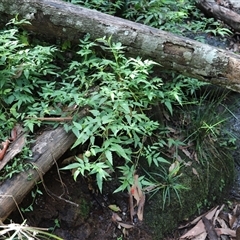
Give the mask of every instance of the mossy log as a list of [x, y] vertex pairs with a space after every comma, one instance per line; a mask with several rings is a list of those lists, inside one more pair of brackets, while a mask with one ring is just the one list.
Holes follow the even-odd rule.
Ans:
[[5, 23], [11, 18], [18, 14], [19, 18], [26, 18], [33, 24], [24, 26], [25, 29], [46, 35], [52, 37], [73, 40], [77, 41], [87, 33], [89, 33], [93, 39], [112, 36], [113, 41], [118, 41], [126, 46], [126, 52], [132, 56], [139, 56], [153, 60], [161, 65], [166, 69], [173, 70], [186, 75], [240, 92], [240, 56], [224, 50], [186, 38], [177, 36], [173, 34], [140, 24], [84, 8], [57, 0], [1, 0], [0, 5], [0, 22]]
[[32, 149], [33, 159], [29, 162], [32, 166], [28, 171], [22, 172], [16, 175], [12, 178], [5, 181], [0, 185], [0, 220], [3, 222], [24, 198], [27, 194], [50, 168], [54, 165], [55, 161], [61, 157], [72, 145], [76, 139], [74, 133], [66, 133], [62, 127], [55, 128], [56, 129], [44, 132], [37, 138], [35, 143]]

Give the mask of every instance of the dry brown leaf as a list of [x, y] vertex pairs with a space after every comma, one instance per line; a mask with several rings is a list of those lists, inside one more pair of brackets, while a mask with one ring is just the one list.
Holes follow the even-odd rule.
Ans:
[[231, 223], [230, 225], [232, 229], [237, 229], [240, 225], [240, 206], [238, 203], [233, 210], [232, 212], [233, 216], [232, 215]]
[[190, 222], [182, 226], [178, 227], [178, 229], [183, 229], [194, 225], [201, 220], [201, 219], [204, 214], [203, 214], [199, 216]]
[[206, 213], [203, 214], [199, 216], [190, 222], [183, 226], [178, 227], [178, 229], [183, 229], [187, 227], [189, 227], [196, 224], [198, 222], [202, 219], [202, 217], [207, 215], [207, 218], [212, 217], [212, 213], [214, 215], [213, 213], [217, 210], [218, 206], [216, 208], [212, 209]]
[[130, 194], [134, 197], [137, 202], [137, 206], [143, 193], [142, 192], [140, 188], [139, 187], [138, 179], [138, 175], [135, 174], [134, 177], [134, 183], [130, 190]]
[[215, 230], [218, 235], [218, 236], [223, 235], [228, 235], [235, 238], [236, 236], [236, 231], [228, 228], [229, 229], [221, 228], [215, 228]]
[[213, 224], [216, 225], [216, 219], [219, 218], [219, 215], [222, 211], [225, 206], [225, 204], [221, 204], [223, 205], [218, 209], [217, 210], [212, 221], [213, 221]]
[[190, 159], [193, 160], [193, 156], [192, 155], [187, 149], [181, 148], [182, 152]]
[[[136, 213], [137, 215], [139, 220], [142, 221], [143, 219], [143, 210], [145, 202], [145, 195], [142, 191], [139, 185], [138, 176], [136, 173], [134, 176], [134, 183], [130, 190], [129, 194], [129, 198], [130, 212], [131, 220], [133, 223], [133, 218]], [[134, 211], [135, 206], [133, 201], [133, 197], [136, 201], [137, 212]]]
[[236, 240], [240, 240], [240, 228], [239, 226], [236, 230]]
[[0, 163], [0, 170], [12, 159], [19, 153], [20, 153], [22, 149], [25, 145], [25, 140], [26, 142], [25, 135], [26, 134], [21, 133], [14, 142], [11, 143], [7, 151], [7, 152], [4, 157]]
[[196, 152], [193, 154], [193, 156], [194, 160], [198, 163], [200, 163]]
[[216, 212], [219, 207], [220, 206], [218, 206], [214, 208], [208, 212], [205, 216], [208, 220], [212, 220]]
[[233, 228], [233, 226], [237, 219], [236, 216], [232, 215], [233, 214], [228, 213], [229, 224], [230, 228]]
[[205, 240], [207, 236], [207, 234], [208, 233], [204, 232], [195, 237], [191, 238], [191, 240]]
[[113, 222], [117, 222], [122, 221], [121, 217], [116, 213], [114, 212], [112, 215], [112, 220]]
[[240, 225], [240, 216], [236, 217], [237, 216], [233, 216], [232, 221], [233, 221], [232, 226], [230, 225], [232, 229], [237, 229]]
[[199, 179], [199, 175], [196, 169], [192, 167], [192, 171], [194, 175], [196, 175]]
[[129, 206], [130, 214], [131, 222], [133, 222], [133, 217], [135, 213], [134, 210], [133, 202], [133, 198], [130, 190], [129, 197]]
[[120, 226], [127, 229], [134, 227], [132, 224], [123, 223], [121, 218], [117, 213], [113, 213], [112, 216], [112, 221], [118, 224], [118, 226]]
[[183, 164], [187, 167], [188, 167], [192, 165], [192, 161], [187, 161], [189, 162]]
[[139, 220], [142, 221], [143, 219], [143, 213], [145, 201], [145, 195], [143, 195], [140, 200], [138, 206], [137, 215]]
[[120, 226], [127, 229], [135, 227], [131, 224], [129, 224], [121, 222], [117, 222]]
[[184, 239], [190, 239], [194, 237], [198, 236], [203, 233], [206, 232], [204, 225], [202, 220], [200, 220], [194, 227], [185, 234], [179, 238], [181, 239], [179, 240]]
[[210, 220], [205, 217], [203, 217], [202, 220], [204, 224], [205, 228], [207, 232], [208, 238], [212, 240], [218, 240], [218, 236], [214, 228], [214, 226], [211, 220]]
[[229, 228], [224, 220], [219, 217], [216, 219], [216, 220], [221, 227], [222, 228], [228, 229]]

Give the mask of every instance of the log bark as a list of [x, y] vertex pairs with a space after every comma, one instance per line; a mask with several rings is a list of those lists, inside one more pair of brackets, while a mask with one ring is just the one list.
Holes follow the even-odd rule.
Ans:
[[29, 171], [19, 173], [12, 178], [5, 181], [0, 185], [0, 221], [4, 221], [9, 215], [17, 206], [15, 205], [20, 203], [28, 193], [42, 177], [63, 154], [67, 150], [72, 146], [76, 139], [73, 133], [66, 133], [62, 127], [57, 127], [59, 128], [49, 131], [45, 132], [37, 138], [34, 147], [32, 148], [33, 158], [29, 163], [35, 167], [28, 170]]
[[220, 20], [224, 22], [233, 29], [238, 32], [240, 31], [240, 15], [232, 10], [225, 7], [219, 5], [213, 0], [197, 0], [197, 4], [200, 9], [209, 16], [213, 16], [215, 18]]
[[118, 41], [125, 45], [127, 52], [132, 56], [139, 56], [153, 60], [161, 64], [164, 69], [173, 70], [189, 76], [234, 90], [240, 92], [240, 56], [224, 50], [217, 48], [186, 38], [181, 37], [150, 27], [98, 12], [94, 10], [87, 9], [57, 0], [1, 0], [0, 5], [0, 20], [5, 21], [16, 14], [23, 18], [27, 19], [33, 24], [30, 26], [25, 26], [25, 29], [58, 38], [66, 38], [77, 41], [87, 33], [89, 33], [93, 39], [112, 36], [114, 41]]

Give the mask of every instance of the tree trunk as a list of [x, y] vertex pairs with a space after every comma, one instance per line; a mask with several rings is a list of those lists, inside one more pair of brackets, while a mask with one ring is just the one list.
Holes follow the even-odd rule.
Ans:
[[215, 18], [220, 20], [224, 22], [233, 29], [238, 32], [240, 31], [240, 15], [228, 8], [221, 6], [218, 4], [213, 0], [197, 0], [197, 4], [200, 9], [209, 16], [213, 16]]
[[24, 198], [27, 194], [35, 185], [42, 177], [63, 154], [72, 146], [76, 139], [73, 133], [66, 133], [62, 127], [49, 131], [45, 132], [37, 138], [34, 146], [32, 149], [33, 159], [29, 163], [35, 167], [31, 168], [27, 171], [22, 172], [16, 175], [12, 178], [5, 181], [0, 185], [0, 220], [4, 221], [8, 216], [17, 206]]
[[0, 5], [0, 21], [6, 20], [18, 13], [21, 17], [29, 20], [33, 25], [24, 27], [27, 29], [39, 33], [58, 38], [66, 38], [77, 41], [87, 33], [90, 33], [92, 39], [100, 38], [105, 36], [112, 37], [114, 41], [118, 41], [127, 47], [127, 52], [132, 56], [139, 56], [153, 60], [161, 65], [166, 69], [173, 70], [186, 75], [240, 92], [240, 56], [193, 40], [181, 37], [150, 27], [98, 12], [94, 10], [87, 9], [57, 0], [1, 0]]

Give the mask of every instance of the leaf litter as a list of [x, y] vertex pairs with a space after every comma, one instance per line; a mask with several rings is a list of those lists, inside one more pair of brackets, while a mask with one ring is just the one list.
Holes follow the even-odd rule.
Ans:
[[240, 204], [237, 203], [232, 209], [230, 214], [225, 208], [225, 205], [218, 206], [210, 210], [210, 211], [199, 216], [190, 222], [183, 226], [178, 227], [178, 230], [184, 233], [180, 236], [179, 240], [217, 240], [221, 239], [236, 240], [240, 240]]
[[145, 193], [143, 192], [139, 183], [138, 175], [134, 173], [134, 182], [129, 191], [129, 206], [131, 223], [127, 223], [122, 221], [122, 218], [115, 212], [119, 212], [122, 210], [117, 206], [113, 205], [109, 205], [109, 208], [113, 211], [112, 216], [112, 221], [118, 225], [118, 228], [123, 228], [123, 234], [126, 235], [126, 229], [129, 229], [134, 227], [139, 221], [143, 221], [143, 215], [145, 200], [146, 200]]

